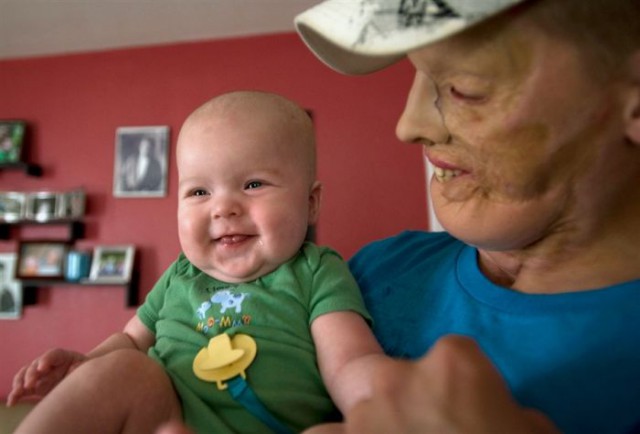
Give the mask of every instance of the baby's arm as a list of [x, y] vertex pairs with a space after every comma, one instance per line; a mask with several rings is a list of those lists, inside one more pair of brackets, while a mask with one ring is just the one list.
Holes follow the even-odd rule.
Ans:
[[41, 397], [48, 393], [71, 372], [82, 363], [89, 359], [99, 357], [110, 352], [120, 349], [137, 349], [145, 352], [155, 341], [155, 337], [135, 315], [129, 321], [122, 332], [112, 335], [87, 354], [80, 353], [63, 349], [57, 349], [49, 350], [29, 364], [21, 368], [14, 377], [12, 390], [7, 398], [7, 405], [12, 406], [21, 399], [29, 397]]
[[362, 399], [370, 397], [371, 393], [374, 369], [376, 365], [388, 360], [364, 319], [357, 313], [350, 311], [341, 311], [322, 315], [315, 319], [310, 327], [316, 347], [319, 368], [326, 386], [333, 400], [341, 411], [345, 413], [356, 403]]
[[119, 349], [136, 349], [146, 353], [149, 348], [155, 343], [155, 336], [141, 321], [136, 314], [127, 323], [123, 331], [112, 335], [87, 354], [87, 358], [94, 358]]

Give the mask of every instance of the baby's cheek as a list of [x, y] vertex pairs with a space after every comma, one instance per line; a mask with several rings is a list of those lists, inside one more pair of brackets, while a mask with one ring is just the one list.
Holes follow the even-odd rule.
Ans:
[[197, 220], [187, 215], [178, 215], [178, 233], [180, 242], [183, 249], [183, 251], [199, 242], [206, 242], [202, 238], [207, 236], [205, 227], [203, 230], [203, 225], [199, 225]]

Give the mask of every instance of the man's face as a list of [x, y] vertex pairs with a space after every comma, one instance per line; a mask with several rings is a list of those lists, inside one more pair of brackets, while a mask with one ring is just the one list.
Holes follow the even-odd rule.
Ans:
[[609, 172], [624, 158], [616, 145], [623, 140], [619, 117], [620, 101], [613, 87], [604, 88], [590, 79], [576, 49], [566, 43], [550, 39], [521, 17], [506, 23], [495, 20], [434, 45], [410, 53], [409, 58], [416, 68], [415, 80], [397, 127], [397, 136], [404, 141], [423, 144], [425, 156], [435, 168], [435, 174], [430, 190], [436, 213], [445, 228], [455, 236], [471, 244], [490, 250], [521, 249], [554, 233], [569, 231], [582, 224], [581, 212], [593, 207], [604, 196], [602, 185], [611, 183], [613, 189], [629, 181]]

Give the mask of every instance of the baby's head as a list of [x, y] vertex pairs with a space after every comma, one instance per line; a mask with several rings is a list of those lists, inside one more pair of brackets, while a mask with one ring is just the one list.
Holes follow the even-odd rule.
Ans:
[[295, 255], [303, 243], [308, 225], [315, 223], [318, 214], [321, 186], [315, 178], [316, 164], [314, 129], [309, 115], [296, 104], [280, 96], [262, 92], [241, 91], [224, 94], [209, 101], [192, 113], [183, 124], [177, 142], [177, 164], [179, 177], [178, 206], [178, 225], [181, 247], [187, 258], [202, 271], [224, 282], [241, 282], [253, 280], [272, 271]]

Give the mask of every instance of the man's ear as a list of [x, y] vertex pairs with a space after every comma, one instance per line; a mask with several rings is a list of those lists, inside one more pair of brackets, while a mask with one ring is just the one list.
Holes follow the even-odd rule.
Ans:
[[625, 115], [626, 137], [634, 144], [640, 147], [640, 50], [632, 56], [630, 65], [631, 69], [631, 77], [632, 81], [628, 99], [626, 103], [624, 117]]
[[319, 181], [315, 181], [311, 188], [309, 195], [309, 225], [314, 225], [317, 221], [319, 216], [321, 197], [322, 189], [322, 185]]

